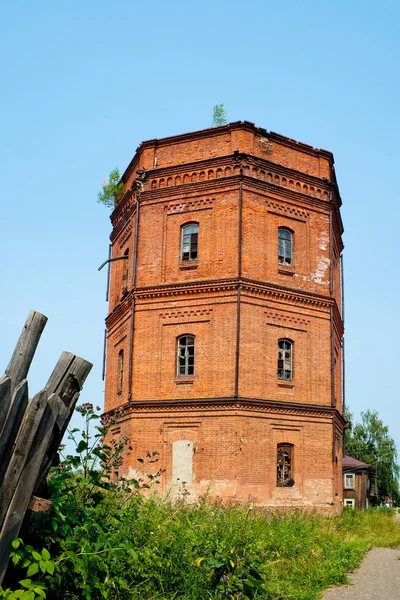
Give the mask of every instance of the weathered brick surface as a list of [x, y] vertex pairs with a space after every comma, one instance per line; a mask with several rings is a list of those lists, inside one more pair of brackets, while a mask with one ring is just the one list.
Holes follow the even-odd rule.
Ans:
[[[222, 498], [252, 499], [262, 506], [317, 506], [324, 511], [341, 509], [342, 368], [340, 254], [342, 250], [339, 193], [333, 176], [333, 156], [244, 123], [143, 143], [123, 177], [128, 192], [113, 213], [112, 257], [129, 252], [129, 260], [111, 264], [110, 311], [107, 322], [106, 412], [123, 405], [127, 412], [119, 427], [133, 440], [134, 450], [120, 471], [127, 474], [136, 468], [135, 457], [157, 450], [165, 473], [162, 478], [163, 490], [171, 487], [173, 443], [184, 439], [193, 444], [191, 495], [203, 494], [209, 487]], [[195, 377], [176, 377], [176, 339], [183, 334], [196, 335]], [[277, 444], [284, 442], [293, 445], [293, 487], [276, 487]], [[199, 223], [199, 252], [197, 261], [180, 262], [181, 226], [190, 222]], [[277, 344], [282, 337], [293, 341], [293, 380], [285, 382], [277, 379]], [[294, 258], [292, 267], [282, 267], [277, 260], [277, 227], [293, 230]], [[119, 353], [124, 350], [123, 384], [120, 390]]]

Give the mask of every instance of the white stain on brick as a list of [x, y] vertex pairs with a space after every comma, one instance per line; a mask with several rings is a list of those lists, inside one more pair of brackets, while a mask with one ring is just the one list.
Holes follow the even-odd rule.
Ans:
[[319, 261], [316, 271], [312, 274], [311, 275], [311, 280], [317, 283], [322, 284], [326, 284], [330, 281], [329, 280], [324, 278], [329, 267], [330, 263], [330, 259], [327, 257], [322, 257]]

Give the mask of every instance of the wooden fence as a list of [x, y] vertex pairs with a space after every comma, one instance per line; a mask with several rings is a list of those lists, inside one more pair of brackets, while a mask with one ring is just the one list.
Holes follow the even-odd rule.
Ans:
[[40, 338], [47, 321], [45, 316], [32, 310], [26, 322], [5, 374], [0, 380], [0, 585], [7, 568], [11, 542], [18, 536], [22, 522], [28, 507], [41, 506], [40, 498], [35, 498], [35, 494], [40, 486], [45, 480], [49, 470], [57, 456], [57, 451], [66, 430], [85, 380], [92, 367], [91, 363], [68, 352], [63, 352], [52, 373], [45, 388], [29, 399], [27, 375]]

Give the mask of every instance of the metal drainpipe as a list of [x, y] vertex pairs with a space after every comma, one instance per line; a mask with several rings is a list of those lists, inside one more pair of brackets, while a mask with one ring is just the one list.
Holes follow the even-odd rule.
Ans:
[[[344, 336], [343, 334], [342, 343], [342, 397], [343, 413], [346, 407], [345, 400], [345, 343]], [[345, 318], [344, 299], [344, 286], [343, 253], [340, 257], [341, 279], [341, 312], [343, 327], [344, 325]]]
[[[346, 409], [345, 388], [345, 339], [343, 334], [342, 341], [342, 410], [344, 415]], [[340, 260], [341, 268], [341, 295], [342, 321], [344, 326], [345, 311], [344, 308], [344, 281], [343, 258], [343, 254], [341, 254]], [[343, 455], [345, 455], [345, 436], [343, 433]]]
[[[334, 308], [332, 305], [330, 309], [330, 313], [331, 345], [331, 406], [334, 407], [336, 406], [335, 393], [335, 384], [334, 377], [335, 373], [334, 356]], [[332, 299], [333, 291], [333, 225], [332, 221], [333, 199], [333, 195], [331, 191], [331, 208], [329, 217], [330, 235], [330, 294]]]
[[239, 204], [238, 233], [238, 276], [239, 282], [237, 294], [237, 317], [236, 342], [235, 365], [235, 385], [234, 394], [235, 398], [238, 398], [239, 388], [239, 371], [240, 349], [240, 336], [241, 314], [241, 295], [242, 287], [240, 281], [242, 274], [242, 204], [243, 200], [242, 195], [243, 194], [242, 183], [243, 168], [241, 165], [240, 172], [240, 176], [241, 178], [239, 186]]
[[132, 277], [132, 283], [133, 291], [131, 307], [131, 320], [130, 333], [128, 373], [128, 403], [132, 398], [132, 390], [133, 368], [133, 355], [134, 333], [135, 298], [136, 287], [137, 271], [138, 246], [139, 226], [140, 198], [140, 192], [137, 192], [136, 201], [135, 230], [134, 251]]

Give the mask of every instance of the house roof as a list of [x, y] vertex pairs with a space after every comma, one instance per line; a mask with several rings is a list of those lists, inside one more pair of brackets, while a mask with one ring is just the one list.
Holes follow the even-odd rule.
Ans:
[[369, 469], [373, 468], [368, 464], [346, 455], [343, 456], [342, 464], [343, 470], [356, 469]]

